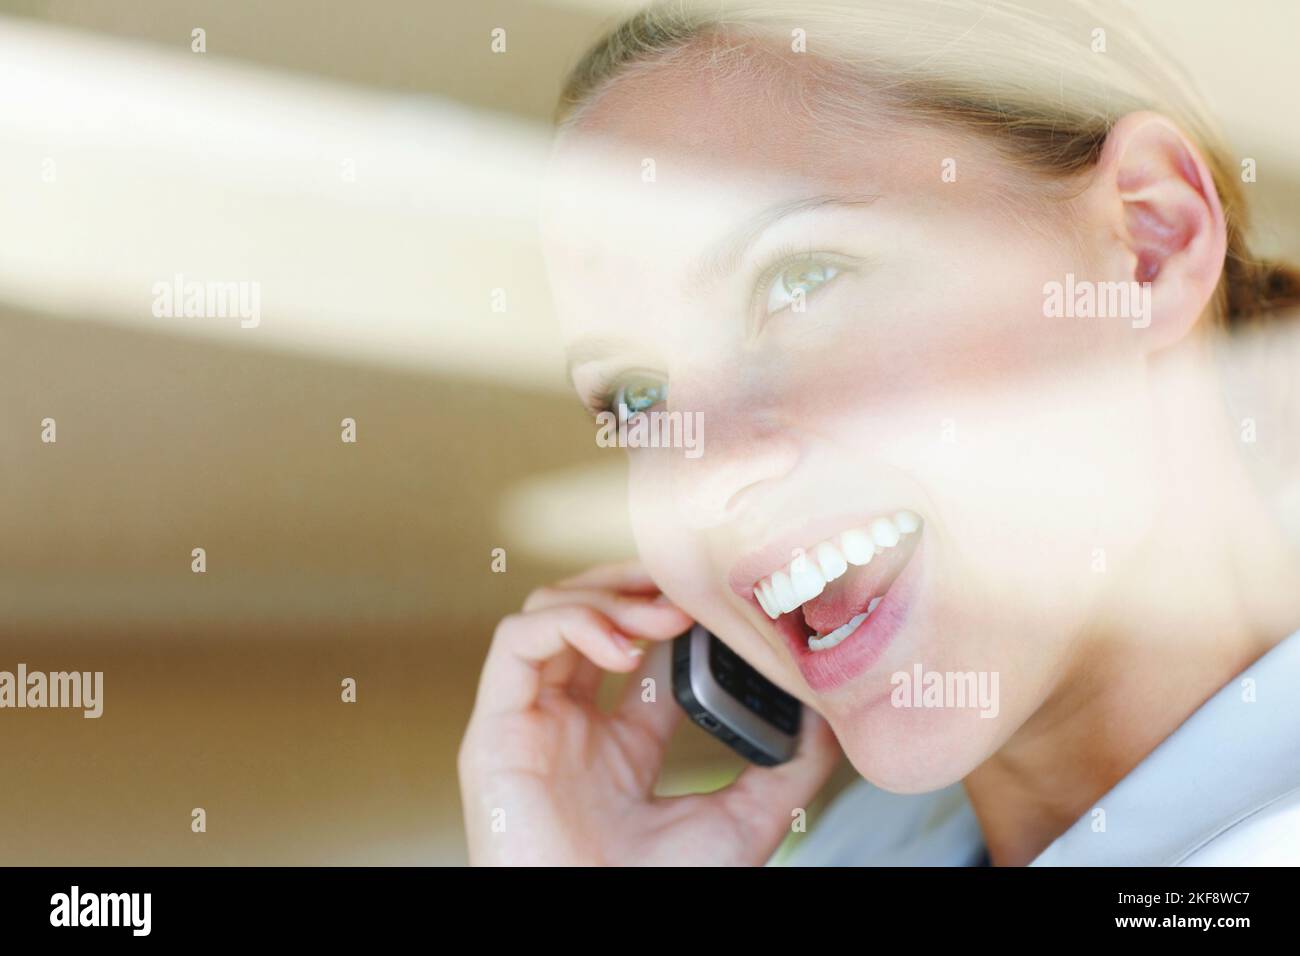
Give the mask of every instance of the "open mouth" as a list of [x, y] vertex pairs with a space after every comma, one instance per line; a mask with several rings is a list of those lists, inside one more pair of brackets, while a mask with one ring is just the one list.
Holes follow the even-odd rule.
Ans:
[[905, 618], [908, 600], [897, 593], [908, 589], [895, 586], [911, 563], [919, 547], [923, 522], [915, 512], [903, 511], [848, 527], [802, 551], [784, 565], [752, 583], [747, 596], [763, 610], [790, 645], [798, 664], [812, 683], [830, 686], [869, 665], [879, 654]]

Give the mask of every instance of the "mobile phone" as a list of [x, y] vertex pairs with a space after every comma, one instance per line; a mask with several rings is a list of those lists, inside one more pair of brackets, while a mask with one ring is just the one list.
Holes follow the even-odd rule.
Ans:
[[695, 723], [755, 764], [772, 766], [787, 762], [794, 754], [798, 743], [801, 721], [801, 703], [766, 679], [702, 625], [697, 624], [673, 641], [672, 681], [674, 697]]

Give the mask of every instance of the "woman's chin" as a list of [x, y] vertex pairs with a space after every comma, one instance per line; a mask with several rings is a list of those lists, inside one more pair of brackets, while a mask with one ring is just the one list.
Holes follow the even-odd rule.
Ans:
[[981, 718], [977, 712], [952, 710], [934, 710], [919, 712], [894, 708], [885, 700], [883, 707], [872, 708], [873, 713], [856, 715], [845, 722], [830, 716], [830, 722], [846, 756], [859, 775], [875, 786], [899, 794], [923, 793], [941, 789], [962, 780], [996, 750], [999, 720]]

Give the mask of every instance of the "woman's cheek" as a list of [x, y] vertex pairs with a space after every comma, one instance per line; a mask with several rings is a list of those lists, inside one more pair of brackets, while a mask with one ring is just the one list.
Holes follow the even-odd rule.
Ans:
[[723, 573], [702, 539], [685, 527], [672, 500], [670, 476], [649, 459], [664, 457], [659, 452], [633, 452], [629, 473], [632, 528], [641, 562], [667, 596], [693, 618], [714, 632], [765, 676], [796, 696], [807, 689], [787, 658], [758, 634], [726, 587]]
[[630, 521], [641, 561], [658, 585], [681, 604], [694, 582], [709, 577], [691, 554], [697, 548], [679, 515], [673, 499], [670, 455], [679, 452], [669, 449], [629, 450], [628, 491]]

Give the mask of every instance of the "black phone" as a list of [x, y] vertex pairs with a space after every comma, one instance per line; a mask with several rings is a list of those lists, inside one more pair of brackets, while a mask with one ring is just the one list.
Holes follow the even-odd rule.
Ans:
[[697, 624], [673, 641], [672, 681], [674, 697], [695, 723], [755, 764], [772, 766], [787, 762], [796, 752], [801, 724], [801, 705], [799, 701], [770, 682], [702, 625]]

